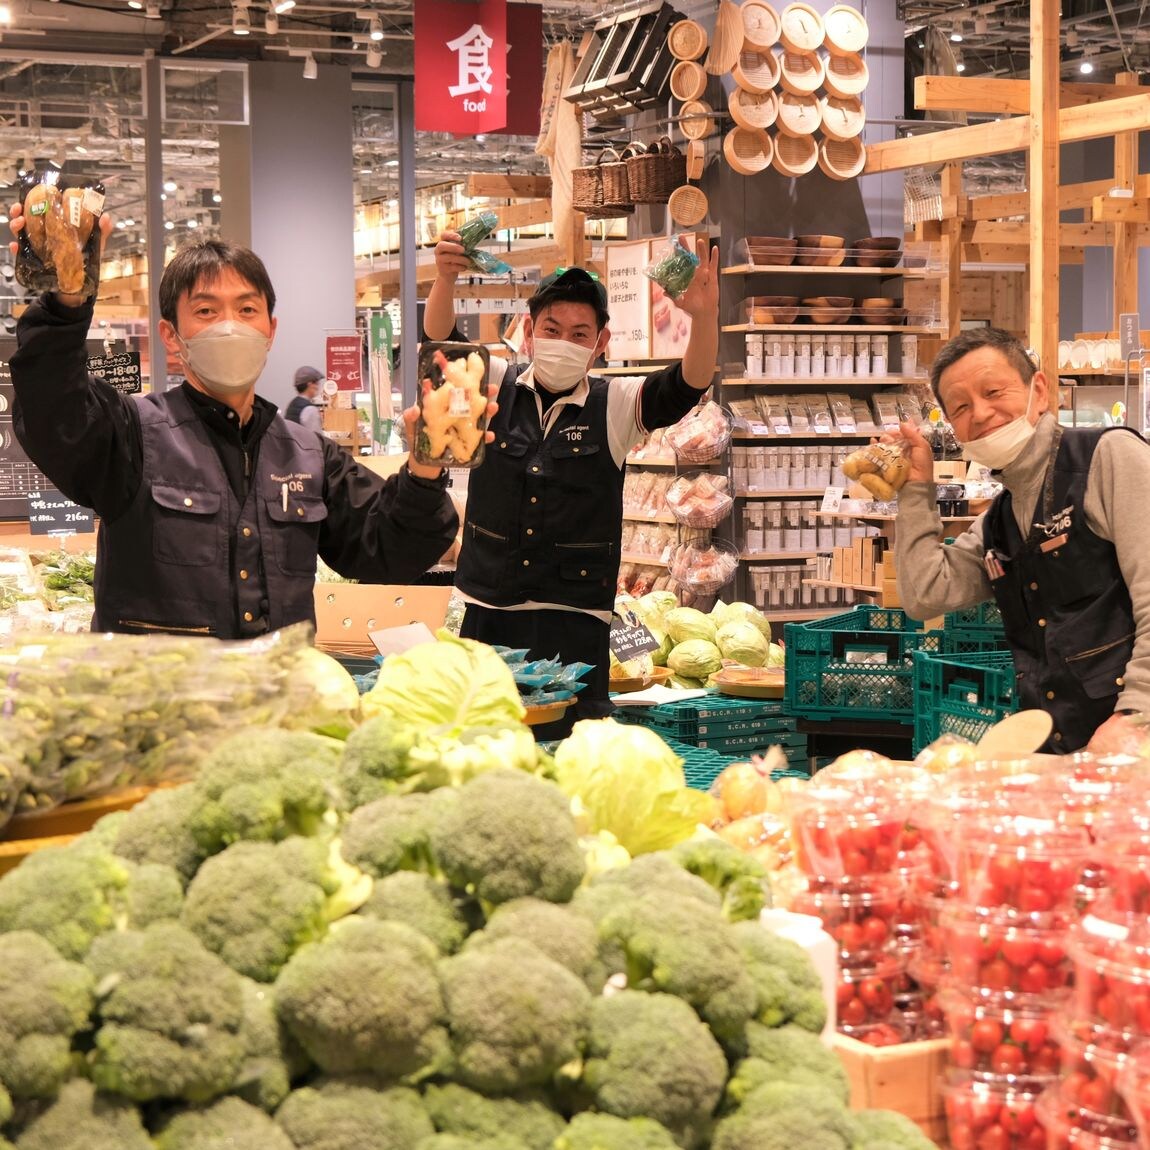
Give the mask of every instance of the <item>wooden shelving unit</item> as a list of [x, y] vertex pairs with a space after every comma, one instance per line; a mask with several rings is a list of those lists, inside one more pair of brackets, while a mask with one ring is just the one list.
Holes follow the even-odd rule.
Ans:
[[920, 279], [935, 278], [943, 274], [943, 270], [924, 267], [907, 268], [902, 266], [890, 268], [834, 267], [823, 265], [784, 265], [738, 264], [721, 269], [721, 274], [727, 276], [776, 275], [814, 276], [831, 275], [838, 277], [855, 278], [868, 277]]

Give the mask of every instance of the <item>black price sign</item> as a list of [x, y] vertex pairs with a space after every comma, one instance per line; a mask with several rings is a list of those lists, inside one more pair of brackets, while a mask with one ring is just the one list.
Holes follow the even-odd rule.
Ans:
[[660, 643], [643, 624], [630, 612], [613, 617], [609, 639], [609, 647], [619, 661], [624, 662], [639, 655], [656, 650], [660, 647]]
[[29, 530], [32, 535], [60, 535], [92, 532], [94, 528], [94, 515], [90, 509], [83, 508], [69, 500], [54, 488], [46, 486], [27, 492]]
[[140, 353], [136, 351], [126, 351], [118, 353], [93, 356], [86, 359], [89, 372], [103, 379], [122, 394], [132, 394], [142, 392], [141, 360]]

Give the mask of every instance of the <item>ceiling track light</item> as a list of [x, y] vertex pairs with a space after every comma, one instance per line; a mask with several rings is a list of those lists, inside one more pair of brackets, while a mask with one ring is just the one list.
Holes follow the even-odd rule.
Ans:
[[274, 10], [277, 15], [282, 15], [294, 8], [296, 4], [296, 0], [275, 0], [274, 5]]
[[381, 20], [378, 14], [373, 14], [370, 19], [369, 24], [369, 38], [373, 41], [377, 42], [382, 41], [384, 37], [384, 33]]
[[382, 65], [383, 54], [381, 49], [373, 45], [368, 47], [366, 55], [366, 62], [369, 67], [374, 68], [378, 68]]
[[251, 28], [251, 24], [249, 12], [246, 4], [235, 3], [233, 6], [233, 13], [232, 30], [235, 35], [242, 36], [246, 36], [250, 34]]
[[303, 77], [308, 80], [315, 80], [318, 75], [318, 70], [317, 63], [313, 54], [309, 51], [304, 58], [303, 73]]
[[279, 16], [274, 6], [270, 5], [264, 19], [264, 29], [267, 34], [273, 36], [277, 34], [279, 30]]

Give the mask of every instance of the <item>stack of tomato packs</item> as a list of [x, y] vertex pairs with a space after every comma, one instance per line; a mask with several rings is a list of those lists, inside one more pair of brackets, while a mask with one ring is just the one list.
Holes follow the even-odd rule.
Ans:
[[[1136, 808], [1146, 800], [1145, 763], [1079, 755], [983, 764], [950, 772], [917, 815], [930, 865], [917, 879], [935, 886], [918, 900], [927, 947], [937, 961], [939, 1000], [951, 1039], [952, 1069], [944, 1091], [950, 1143], [955, 1150], [1137, 1150], [1138, 1137], [1132, 1114], [1116, 1089], [1123, 1058], [1133, 1046], [1138, 1031], [1128, 1008], [1136, 989], [1146, 985], [1146, 1022], [1150, 1024], [1150, 950], [1127, 949], [1133, 935], [1150, 942], [1150, 924], [1144, 907], [1139, 923], [1130, 921], [1130, 899], [1119, 892], [1135, 885], [1114, 867], [1116, 843], [1127, 844], [1118, 859], [1150, 861], [1150, 836], [1138, 832]], [[1148, 844], [1141, 856], [1131, 842]]]
[[906, 784], [914, 773], [897, 769], [885, 758], [857, 751], [821, 770], [804, 789], [786, 795], [796, 861], [807, 886], [792, 897], [791, 910], [819, 917], [839, 948], [837, 1027], [840, 1032], [873, 1045], [890, 1045], [918, 1037], [919, 999], [906, 975], [910, 928], [905, 903], [904, 861], [917, 844], [917, 836], [909, 822], [913, 790]]

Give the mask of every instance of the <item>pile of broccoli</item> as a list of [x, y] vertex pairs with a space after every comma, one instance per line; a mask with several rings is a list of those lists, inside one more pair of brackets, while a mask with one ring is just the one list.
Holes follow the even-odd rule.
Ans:
[[732, 846], [692, 842], [590, 876], [568, 799], [530, 764], [456, 773], [460, 785], [428, 787], [436, 772], [422, 750], [363, 727], [348, 745], [302, 732], [249, 729], [218, 747], [194, 782], [155, 793], [130, 811], [109, 816], [67, 847], [42, 851], [0, 879], [0, 1150], [509, 1150], [909, 1150], [930, 1150], [915, 1124], [892, 1113], [850, 1111], [843, 1067], [819, 1037], [827, 1018], [820, 985], [804, 950], [751, 922], [763, 895], [758, 876]]

